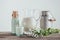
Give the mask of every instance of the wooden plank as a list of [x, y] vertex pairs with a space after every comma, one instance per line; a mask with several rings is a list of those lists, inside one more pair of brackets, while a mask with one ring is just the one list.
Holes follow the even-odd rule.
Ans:
[[[60, 34], [53, 34], [57, 36], [55, 38], [53, 35], [49, 36], [51, 35], [42, 37], [36, 38], [34, 38], [24, 35], [20, 37], [12, 35], [11, 32], [0, 32], [0, 40], [60, 40]], [[53, 36], [53, 37], [52, 38], [52, 36]]]

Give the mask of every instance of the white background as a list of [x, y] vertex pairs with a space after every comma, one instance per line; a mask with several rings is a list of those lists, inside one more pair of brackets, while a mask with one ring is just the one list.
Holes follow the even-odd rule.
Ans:
[[[25, 16], [30, 16], [28, 13], [27, 15], [24, 13], [20, 13], [22, 12], [21, 9], [40, 9], [40, 11], [45, 10], [49, 10], [53, 15], [56, 19], [56, 23], [55, 21], [54, 24], [53, 28], [60, 28], [60, 0], [0, 0], [0, 31], [11, 31], [11, 16], [12, 12], [14, 9], [18, 10], [20, 16], [19, 19], [20, 19]], [[37, 17], [37, 16], [36, 15], [36, 17]]]

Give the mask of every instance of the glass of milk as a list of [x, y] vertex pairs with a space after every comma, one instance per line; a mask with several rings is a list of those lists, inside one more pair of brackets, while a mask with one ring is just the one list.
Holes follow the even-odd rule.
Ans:
[[24, 27], [20, 26], [18, 27], [16, 27], [16, 36], [19, 36], [23, 35], [24, 29]]

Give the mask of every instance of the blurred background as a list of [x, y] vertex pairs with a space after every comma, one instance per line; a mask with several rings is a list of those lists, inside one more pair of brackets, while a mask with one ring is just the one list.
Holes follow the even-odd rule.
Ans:
[[[38, 15], [42, 12], [40, 11], [46, 10], [51, 11], [48, 13], [52, 13], [52, 14], [56, 19], [56, 23], [55, 21], [52, 28], [56, 28], [60, 29], [60, 17], [59, 19], [60, 15], [59, 16], [60, 12], [60, 0], [0, 0], [0, 32], [12, 31], [11, 30], [11, 15], [13, 10], [17, 10], [19, 14], [19, 18], [20, 24], [21, 26], [21, 22], [24, 17], [30, 17], [34, 15], [36, 19], [37, 18], [40, 17]], [[31, 11], [29, 10], [31, 10], [34, 9], [39, 10], [40, 13], [34, 13], [36, 14], [30, 13]], [[48, 27], [52, 25], [47, 24], [50, 25]], [[27, 14], [26, 12], [27, 10]]]

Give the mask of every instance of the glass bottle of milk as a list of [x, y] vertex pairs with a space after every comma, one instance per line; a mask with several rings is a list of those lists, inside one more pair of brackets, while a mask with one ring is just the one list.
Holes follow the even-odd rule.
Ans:
[[12, 34], [16, 34], [16, 26], [19, 25], [18, 13], [18, 11], [13, 11], [12, 16], [11, 27], [12, 25]]

